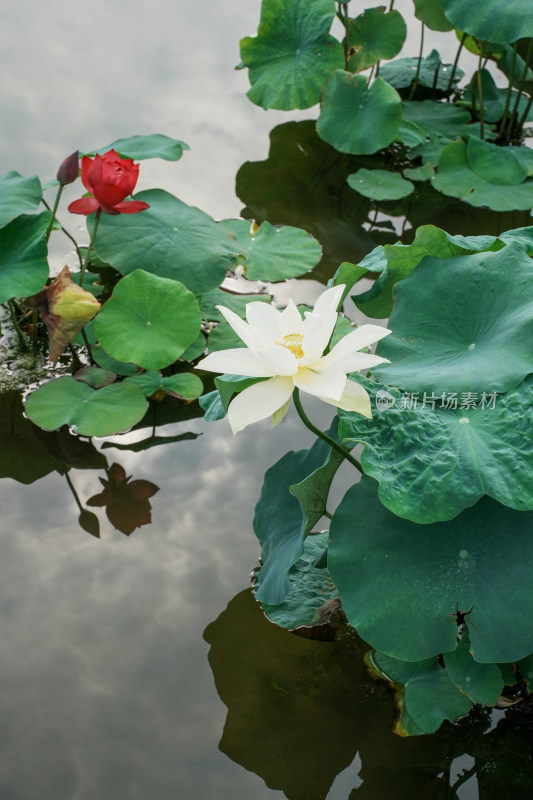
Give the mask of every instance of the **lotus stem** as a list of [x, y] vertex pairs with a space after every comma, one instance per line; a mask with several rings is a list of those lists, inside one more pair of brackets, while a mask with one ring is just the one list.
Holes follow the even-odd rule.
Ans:
[[20, 327], [16, 316], [16, 312], [15, 305], [11, 298], [8, 302], [8, 307], [11, 319], [11, 321], [19, 339], [20, 344], [24, 350], [28, 350], [28, 345], [25, 337]]
[[506, 125], [506, 119], [508, 114], [514, 76], [517, 52], [517, 42], [515, 42], [513, 46], [510, 74], [508, 79], [509, 81], [506, 94], [505, 103], [499, 130], [499, 138], [503, 137]]
[[[81, 268], [83, 261], [79, 247], [76, 241], [72, 235], [65, 229], [63, 225], [61, 225], [61, 229], [65, 236], [70, 239], [74, 246], [78, 257], [79, 262]], [[48, 203], [42, 197], [41, 201], [46, 208], [52, 212], [52, 221], [55, 216], [55, 212], [53, 212]]]
[[79, 285], [81, 289], [83, 286], [83, 281], [86, 268], [89, 262], [90, 255], [92, 250], [98, 227], [102, 209], [99, 207], [95, 213], [94, 226], [93, 230], [84, 260], [81, 269]]
[[513, 120], [518, 119], [518, 109], [520, 100], [524, 92], [522, 86], [526, 79], [533, 46], [533, 39], [530, 39], [521, 80], [520, 85], [510, 118], [508, 134], [509, 139], [511, 137]]
[[480, 50], [479, 63], [479, 67], [477, 73], [477, 81], [479, 104], [480, 133], [480, 137], [483, 141], [484, 137], [484, 102], [483, 95], [482, 72], [482, 68], [481, 64], [482, 60], [482, 55]]
[[53, 226], [56, 215], [57, 210], [62, 193], [63, 189], [63, 184], [60, 183], [57, 191], [53, 207], [51, 211], [51, 216], [49, 224], [47, 230], [45, 234], [45, 242], [48, 243], [49, 239]]
[[459, 44], [456, 55], [454, 60], [450, 77], [446, 91], [449, 101], [449, 95], [450, 95], [454, 79], [458, 64], [459, 57], [465, 42], [467, 35], [466, 33], [463, 33], [462, 37]]
[[419, 82], [419, 76], [423, 54], [425, 25], [422, 21], [421, 26], [421, 33], [419, 54], [418, 59], [417, 68], [415, 76], [413, 80], [412, 87], [409, 95], [408, 100], [412, 100], [417, 86]]
[[362, 475], [364, 473], [360, 464], [346, 449], [327, 434], [312, 423], [307, 416], [302, 406], [298, 388], [295, 387], [293, 395], [294, 403], [297, 411], [302, 421], [307, 428], [339, 453], [345, 459], [351, 463]]

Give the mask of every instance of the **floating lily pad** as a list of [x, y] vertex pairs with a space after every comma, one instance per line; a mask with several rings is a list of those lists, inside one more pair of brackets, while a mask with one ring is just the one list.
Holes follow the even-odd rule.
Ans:
[[367, 78], [363, 75], [354, 75], [339, 68], [332, 76], [324, 87], [321, 113], [316, 125], [317, 132], [320, 137], [341, 152], [356, 154], [372, 154], [389, 145], [397, 135], [401, 119], [401, 109], [400, 98], [395, 89], [380, 77], [376, 78], [371, 85], [367, 87]]
[[0, 228], [6, 225], [17, 217], [23, 214], [30, 214], [36, 210], [42, 198], [42, 188], [38, 176], [25, 178], [15, 171], [11, 171], [0, 177]]
[[476, 4], [469, 3], [465, 4], [464, 0], [439, 0], [447, 19], [457, 28], [487, 42], [513, 42], [520, 38], [533, 36], [533, 18], [530, 0], [507, 0], [503, 3], [499, 0], [486, 0], [482, 3]]
[[472, 705], [472, 701], [465, 697], [451, 681], [448, 670], [441, 667], [436, 658], [426, 659], [422, 661], [408, 662], [393, 658], [377, 651], [373, 652], [365, 657], [371, 672], [402, 689], [395, 699], [401, 715], [394, 728], [396, 733], [405, 736], [433, 733], [438, 729], [444, 720], [454, 723], [467, 714]]
[[422, 101], [402, 101], [402, 118], [414, 123], [426, 132], [428, 136], [435, 134], [441, 138], [454, 139], [465, 131], [466, 127], [470, 121], [470, 114], [465, 110], [450, 103], [440, 103], [430, 100]]
[[265, 221], [256, 229], [251, 227], [249, 221], [236, 219], [234, 220], [224, 220], [219, 223], [222, 227], [236, 238], [243, 258], [237, 258], [237, 263], [244, 265], [246, 278], [252, 281], [257, 280], [276, 282], [303, 275], [314, 267], [320, 260], [323, 251], [318, 241], [303, 229], [289, 226], [276, 227]]
[[[234, 242], [212, 218], [198, 209], [187, 205], [172, 195], [159, 189], [137, 193], [134, 198], [148, 203], [151, 207], [139, 214], [102, 215], [96, 238], [96, 250], [98, 255], [124, 275], [140, 268], [163, 277], [179, 281], [197, 295], [219, 285], [225, 276], [227, 269], [233, 267], [236, 250]], [[88, 225], [91, 231], [95, 221], [88, 217]]]
[[348, 43], [350, 48], [355, 48], [356, 52], [349, 60], [348, 69], [353, 72], [361, 71], [375, 64], [382, 59], [392, 59], [399, 53], [406, 39], [407, 29], [405, 22], [401, 14], [395, 10], [386, 12], [384, 6], [373, 8], [368, 8], [360, 16], [349, 20], [348, 29]]
[[523, 447], [533, 416], [533, 379], [529, 376], [517, 389], [497, 397], [475, 392], [462, 393], [451, 387], [441, 394], [406, 393], [360, 378], [371, 397], [373, 420], [367, 420], [361, 416], [340, 411], [340, 436], [351, 445], [365, 443], [361, 461], [365, 473], [379, 480], [379, 495], [381, 502], [397, 515], [419, 523], [428, 523], [452, 519], [466, 508], [473, 505], [485, 494], [508, 506], [521, 510], [533, 509], [533, 453]]
[[164, 377], [158, 372], [154, 371], [149, 371], [127, 378], [127, 382], [132, 382], [139, 386], [147, 398], [161, 390], [169, 394], [188, 400], [193, 400], [200, 396], [203, 390], [203, 385], [201, 379], [195, 374], [186, 372]]
[[291, 586], [291, 590], [284, 602], [278, 605], [262, 604], [265, 614], [275, 623], [290, 630], [302, 625], [308, 626], [317, 621], [318, 609], [339, 595], [326, 568], [318, 568], [315, 563], [327, 546], [328, 538], [327, 532], [306, 537], [302, 557], [289, 569], [288, 578]]
[[[303, 553], [304, 541], [307, 520], [299, 501], [289, 490], [289, 485], [302, 482], [326, 465], [331, 456], [331, 448], [320, 438], [309, 450], [291, 451], [284, 456], [266, 472], [260, 498], [256, 506], [253, 525], [255, 533], [261, 544], [262, 550], [262, 566], [257, 578], [256, 597], [262, 602], [277, 606], [285, 600], [290, 590], [290, 585], [287, 575], [288, 570], [297, 562]], [[322, 491], [322, 495], [327, 497], [327, 492]], [[319, 472], [319, 480], [324, 477]]]
[[[456, 613], [462, 612], [469, 632], [474, 660], [481, 662], [510, 662], [524, 657], [533, 651], [533, 631], [529, 621], [533, 612], [533, 598], [530, 588], [533, 577], [533, 512], [522, 512], [510, 509], [486, 497], [451, 521], [422, 525], [399, 518], [381, 504], [377, 495], [377, 484], [371, 478], [365, 477], [347, 492], [331, 520], [328, 566], [332, 578], [339, 591], [344, 612], [361, 637], [383, 653], [402, 660], [417, 661], [456, 649], [457, 632]], [[509, 609], [520, 609], [520, 613], [509, 614]]]
[[245, 317], [245, 311], [246, 305], [250, 302], [265, 302], [270, 303], [272, 299], [272, 295], [266, 293], [244, 294], [238, 294], [226, 291], [220, 288], [218, 288], [203, 294], [200, 298], [200, 306], [203, 319], [210, 321], [222, 322], [225, 319], [217, 307], [220, 305], [227, 307], [243, 318]]
[[[382, 65], [380, 69], [380, 76], [396, 89], [407, 89], [416, 78], [419, 84], [430, 89], [434, 88], [442, 92], [447, 92], [451, 73], [451, 66], [440, 61], [440, 55], [436, 50], [432, 50], [429, 56], [421, 59], [417, 58], [406, 58], [398, 59]], [[452, 87], [463, 77], [464, 71], [457, 67], [455, 71]]]
[[[485, 122], [496, 122], [502, 119], [506, 105], [507, 89], [503, 88], [498, 88], [491, 74], [486, 68], [480, 71], [482, 84], [483, 106], [483, 114]], [[473, 108], [479, 114], [480, 103], [479, 99], [478, 78], [476, 73], [465, 92], [460, 104]], [[512, 90], [507, 108], [514, 109], [518, 99], [518, 114], [519, 118], [525, 112], [528, 105], [528, 98], [524, 95], [518, 96], [518, 92]], [[533, 110], [530, 106], [525, 120], [532, 121]], [[519, 67], [517, 71], [521, 74]]]
[[406, 119], [401, 120], [396, 140], [402, 142], [406, 147], [410, 148], [422, 145], [426, 143], [426, 133], [422, 128]]
[[396, 244], [377, 247], [360, 262], [360, 267], [371, 273], [379, 273], [378, 277], [367, 291], [352, 296], [354, 303], [368, 316], [372, 318], [390, 317], [392, 309], [392, 290], [395, 284], [409, 275], [425, 256], [430, 255], [444, 259], [457, 255], [489, 249], [497, 241], [495, 236], [483, 236], [473, 237], [453, 236], [431, 224], [417, 228], [414, 242], [410, 245]]
[[160, 369], [174, 362], [197, 337], [201, 326], [201, 314], [195, 296], [181, 283], [137, 269], [118, 282], [111, 297], [104, 305], [95, 320], [95, 332], [106, 352], [119, 361], [135, 363], [146, 369]]
[[[464, 140], [460, 139], [444, 147], [438, 163], [438, 172], [431, 184], [444, 194], [460, 199], [476, 207], [486, 206], [497, 211], [525, 210], [533, 207], [533, 179], [527, 178], [520, 184], [498, 183], [498, 180], [508, 181], [509, 155], [515, 164], [514, 170], [521, 170], [519, 158], [513, 151], [519, 148], [503, 148], [469, 136], [469, 148]], [[502, 161], [502, 169], [497, 168], [500, 157]]]
[[45, 235], [50, 219], [50, 211], [44, 211], [38, 215], [21, 215], [0, 229], [0, 304], [15, 297], [22, 297], [36, 293], [42, 288], [48, 278], [49, 272], [47, 257], [47, 245], [45, 241]]
[[335, 0], [315, 0], [311, 3], [306, 0], [263, 0], [257, 37], [245, 37], [240, 44], [242, 66], [249, 68], [250, 89], [247, 94], [250, 100], [265, 109], [272, 108], [282, 109], [307, 108], [318, 103], [321, 85], [335, 69], [341, 68], [344, 62], [343, 47], [329, 32], [335, 13]]
[[533, 334], [533, 291], [531, 259], [516, 242], [496, 252], [485, 252], [445, 259], [426, 256], [407, 278], [398, 283], [395, 289], [395, 305], [388, 324], [393, 333], [379, 344], [378, 353], [393, 363], [376, 367], [372, 372], [383, 381], [410, 391], [434, 392], [439, 395], [445, 392], [504, 392], [518, 385], [528, 373], [533, 372], [533, 352], [531, 346]]
[[85, 383], [65, 376], [45, 383], [27, 397], [25, 406], [26, 414], [32, 422], [47, 430], [54, 430], [66, 424], [74, 428], [80, 436], [108, 436], [127, 430], [142, 419], [146, 411], [147, 402], [141, 389], [133, 384], [122, 383], [112, 384], [96, 390]]
[[349, 175], [347, 181], [350, 187], [361, 194], [376, 201], [389, 200], [397, 200], [407, 196], [414, 191], [414, 186], [410, 181], [406, 180], [398, 173], [385, 170], [370, 170], [362, 168], [355, 173]]
[[474, 661], [470, 652], [470, 641], [467, 629], [465, 629], [458, 645], [454, 651], [444, 654], [444, 662], [449, 676], [454, 685], [465, 695], [475, 702], [490, 706], [495, 705], [503, 689], [504, 682], [500, 667], [496, 664], [481, 663]]
[[188, 145], [182, 141], [160, 134], [153, 134], [144, 136], [137, 135], [116, 140], [110, 144], [90, 153], [104, 154], [113, 148], [120, 155], [124, 157], [136, 160], [140, 160], [154, 158], [160, 158], [169, 161], [176, 161], [180, 159], [184, 150], [190, 149]]

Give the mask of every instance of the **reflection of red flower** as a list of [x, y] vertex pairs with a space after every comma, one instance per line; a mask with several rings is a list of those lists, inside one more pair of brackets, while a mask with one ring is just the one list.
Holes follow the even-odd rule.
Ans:
[[134, 529], [151, 522], [151, 506], [148, 498], [152, 497], [160, 488], [154, 484], [144, 479], [135, 480], [130, 483], [125, 471], [119, 464], [113, 463], [108, 472], [109, 481], [99, 478], [104, 487], [104, 491], [90, 498], [87, 502], [87, 506], [106, 506], [106, 515], [113, 526], [125, 534], [130, 535]]
[[142, 201], [125, 201], [125, 198], [131, 194], [137, 182], [139, 170], [139, 165], [128, 159], [122, 159], [113, 149], [101, 156], [97, 154], [93, 159], [84, 155], [81, 162], [81, 176], [83, 184], [92, 196], [79, 199], [72, 202], [68, 208], [70, 212], [87, 215], [91, 214], [100, 208], [106, 213], [114, 215], [121, 213], [137, 213], [150, 207]]

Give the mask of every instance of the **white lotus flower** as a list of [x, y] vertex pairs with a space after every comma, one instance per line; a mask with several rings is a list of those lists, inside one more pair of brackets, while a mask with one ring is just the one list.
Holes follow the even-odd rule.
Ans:
[[246, 322], [225, 306], [217, 306], [228, 323], [246, 346], [213, 352], [196, 365], [201, 369], [250, 377], [269, 378], [245, 389], [232, 400], [228, 408], [228, 419], [235, 434], [250, 424], [273, 415], [273, 424], [278, 423], [287, 410], [295, 387], [339, 408], [372, 417], [368, 392], [361, 385], [347, 378], [348, 373], [370, 368], [388, 360], [378, 356], [356, 351], [379, 340], [391, 332], [386, 328], [370, 324], [364, 325], [346, 335], [327, 354], [323, 354], [329, 342], [338, 316], [337, 309], [345, 287], [340, 285], [326, 290], [317, 300], [312, 312], [306, 312], [303, 320], [292, 299], [282, 312], [264, 302], [251, 302], [246, 305]]

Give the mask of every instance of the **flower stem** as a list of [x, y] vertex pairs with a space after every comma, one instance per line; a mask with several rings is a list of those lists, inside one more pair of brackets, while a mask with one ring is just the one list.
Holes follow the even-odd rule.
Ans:
[[12, 323], [18, 337], [21, 347], [25, 350], [29, 350], [28, 345], [25, 337], [18, 323], [16, 313], [15, 304], [11, 298], [8, 302], [8, 307]]
[[84, 261], [82, 265], [80, 276], [80, 289], [83, 285], [83, 280], [86, 268], [89, 262], [90, 255], [92, 250], [97, 231], [102, 209], [99, 207], [95, 213], [94, 227], [87, 250]]
[[297, 411], [302, 421], [307, 428], [339, 453], [357, 469], [362, 473], [364, 473], [360, 464], [346, 449], [327, 434], [312, 423], [307, 416], [302, 406], [298, 388], [295, 387], [293, 395], [294, 403]]
[[[73, 236], [61, 225], [61, 229], [64, 234], [71, 240], [75, 248], [79, 261], [81, 267], [83, 263], [83, 260], [77, 243]], [[51, 211], [49, 204], [42, 197], [41, 201], [46, 208]], [[55, 214], [52, 215], [52, 221], [54, 218]]]
[[55, 199], [53, 208], [52, 208], [50, 221], [45, 235], [45, 242], [47, 243], [49, 239], [53, 226], [56, 215], [57, 210], [63, 189], [63, 184], [59, 184]]

